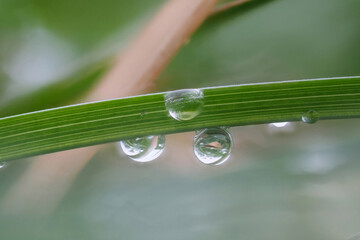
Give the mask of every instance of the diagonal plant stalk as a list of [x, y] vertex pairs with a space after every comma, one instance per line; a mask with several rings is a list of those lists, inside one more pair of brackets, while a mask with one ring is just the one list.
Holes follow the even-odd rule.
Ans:
[[314, 110], [318, 112], [321, 119], [353, 118], [360, 117], [360, 77], [348, 77], [344, 78], [337, 78], [291, 81], [206, 88], [202, 89], [204, 94], [203, 111], [195, 118], [188, 121], [177, 121], [170, 117], [165, 106], [164, 93], [158, 93], [69, 106], [24, 114], [0, 119], [0, 160], [4, 161], [80, 147], [110, 142], [139, 136], [167, 134], [190, 131], [215, 126], [234, 126], [289, 121], [300, 121], [304, 113], [310, 110]]

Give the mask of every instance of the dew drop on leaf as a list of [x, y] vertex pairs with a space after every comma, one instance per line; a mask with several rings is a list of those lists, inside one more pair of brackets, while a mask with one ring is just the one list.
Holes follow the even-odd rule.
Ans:
[[140, 112], [140, 118], [144, 118], [144, 117], [147, 113], [148, 112], [144, 110]]
[[313, 110], [310, 110], [306, 112], [302, 115], [302, 122], [310, 124], [317, 122], [319, 119], [319, 113], [317, 111]]
[[199, 132], [198, 132], [194, 139], [194, 151], [195, 155], [199, 161], [205, 164], [212, 165], [219, 165], [223, 163], [230, 157], [232, 144], [232, 138], [228, 130], [221, 128], [209, 128]]
[[139, 137], [132, 139], [120, 141], [119, 144], [124, 153], [130, 158], [138, 162], [148, 162], [153, 160], [160, 156], [163, 151], [165, 147], [165, 137], [161, 135], [159, 136], [155, 136]]
[[202, 90], [197, 89], [187, 89], [174, 91], [168, 93], [164, 95], [165, 101], [165, 105], [171, 117], [179, 121], [191, 120], [200, 114], [202, 110], [203, 106], [203, 99], [204, 99]]

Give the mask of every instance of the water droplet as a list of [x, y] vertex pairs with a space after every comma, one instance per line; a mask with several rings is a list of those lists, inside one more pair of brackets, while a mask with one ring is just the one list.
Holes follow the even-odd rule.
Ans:
[[203, 105], [203, 92], [198, 89], [187, 89], [174, 91], [168, 93], [164, 95], [165, 101], [165, 105], [171, 117], [179, 121], [190, 120], [194, 118], [199, 115], [202, 109]]
[[293, 123], [289, 122], [275, 122], [267, 125], [267, 129], [268, 133], [272, 134], [276, 134], [291, 133], [295, 131], [295, 126]]
[[284, 126], [288, 125], [289, 122], [277, 122], [275, 123], [271, 123], [271, 125], [277, 127], [277, 128], [286, 127]]
[[225, 162], [230, 156], [232, 144], [232, 138], [230, 134], [227, 129], [219, 128], [210, 128], [202, 131], [195, 136], [194, 141], [194, 152], [199, 161], [205, 164], [212, 165], [219, 165]]
[[146, 116], [147, 111], [144, 110], [140, 112], [140, 118], [144, 118], [145, 114]]
[[302, 121], [305, 123], [311, 124], [317, 122], [319, 119], [319, 115], [317, 111], [313, 110], [310, 110], [306, 112], [302, 115]]
[[8, 164], [8, 163], [3, 161], [1, 162], [0, 163], [0, 169], [1, 169], [5, 168]]
[[160, 156], [160, 155], [163, 151], [165, 146], [165, 137], [161, 135], [159, 136], [155, 136], [139, 137], [132, 139], [120, 141], [119, 143], [123, 151], [127, 156], [135, 161], [140, 162], [148, 162], [153, 160]]

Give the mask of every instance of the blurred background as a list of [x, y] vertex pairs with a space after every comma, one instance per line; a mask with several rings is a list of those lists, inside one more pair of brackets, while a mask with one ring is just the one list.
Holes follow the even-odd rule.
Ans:
[[[41, 215], [43, 203], [30, 211], [10, 213], [2, 208], [0, 212], [0, 239], [236, 239], [348, 239], [360, 231], [360, 149], [360, 119], [323, 121], [310, 125], [299, 123], [289, 123], [281, 127], [273, 125], [242, 126], [230, 129], [234, 140], [232, 156], [225, 164], [216, 167], [203, 165], [194, 158], [192, 146], [194, 133], [167, 135], [166, 149], [159, 159], [147, 164], [140, 164], [132, 161], [118, 151], [116, 144], [108, 144], [93, 156], [76, 177], [69, 188], [49, 214]], [[286, 80], [360, 75], [360, 0], [314, 0], [256, 0], [209, 17], [180, 50], [156, 81], [155, 91]], [[63, 0], [59, 1], [31, 0], [0, 0], [0, 117], [79, 102], [92, 90], [109, 65], [109, 60], [124, 49], [166, 1], [162, 0], [102, 0]], [[33, 158], [10, 162], [7, 167], [0, 170], [0, 202], [10, 194], [11, 190], [33, 162]], [[26, 204], [27, 198], [19, 200], [19, 210]], [[56, 183], [42, 190], [57, 189]]]

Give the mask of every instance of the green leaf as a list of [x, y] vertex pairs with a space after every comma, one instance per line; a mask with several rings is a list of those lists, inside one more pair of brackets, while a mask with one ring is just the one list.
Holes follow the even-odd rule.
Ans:
[[307, 111], [314, 110], [318, 112], [321, 119], [351, 118], [360, 117], [360, 77], [349, 77], [345, 78], [335, 78], [242, 85], [207, 88], [203, 88], [204, 104], [201, 114], [189, 121], [177, 121], [170, 117], [166, 109], [164, 99], [164, 93], [159, 93], [105, 101], [70, 106], [29, 113], [0, 119], [0, 160], [10, 160], [30, 156], [120, 140], [140, 136], [176, 133], [217, 126], [235, 126], [287, 121], [299, 121]]

